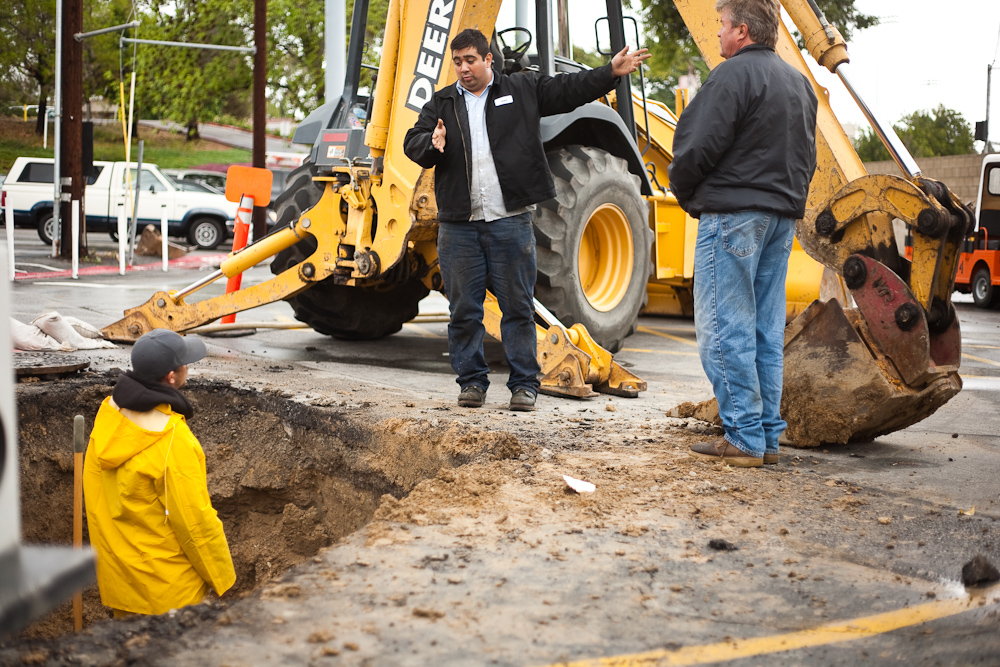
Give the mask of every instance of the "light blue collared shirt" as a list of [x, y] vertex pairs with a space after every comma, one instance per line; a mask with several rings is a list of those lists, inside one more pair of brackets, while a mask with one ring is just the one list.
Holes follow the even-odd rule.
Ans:
[[485, 114], [489, 91], [493, 84], [494, 79], [491, 71], [491, 80], [478, 96], [465, 88], [458, 81], [456, 85], [466, 104], [470, 130], [472, 161], [470, 168], [471, 182], [470, 186], [471, 210], [470, 220], [484, 220], [488, 222], [527, 212], [531, 210], [525, 207], [514, 211], [508, 211], [505, 206], [487, 132]]

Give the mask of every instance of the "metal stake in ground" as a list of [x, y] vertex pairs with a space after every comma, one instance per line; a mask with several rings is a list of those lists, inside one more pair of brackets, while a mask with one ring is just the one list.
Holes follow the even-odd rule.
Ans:
[[137, 170], [135, 184], [135, 196], [133, 202], [133, 209], [131, 223], [129, 227], [129, 255], [128, 264], [131, 268], [134, 262], [135, 240], [136, 235], [138, 204], [141, 191], [141, 179], [142, 169], [144, 140], [138, 140]]
[[[82, 483], [84, 442], [84, 418], [81, 414], [74, 417], [74, 503], [73, 532], [74, 548], [78, 549], [82, 548], [82, 503], [83, 487]], [[78, 589], [73, 598], [73, 610], [75, 631], [79, 633], [82, 629], [82, 594]]]

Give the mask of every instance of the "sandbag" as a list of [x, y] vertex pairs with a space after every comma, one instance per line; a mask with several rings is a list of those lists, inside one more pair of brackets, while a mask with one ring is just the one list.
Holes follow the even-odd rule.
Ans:
[[96, 339], [104, 339], [102, 332], [94, 326], [84, 321], [72, 316], [62, 316], [63, 320], [71, 325], [76, 332], [85, 338]]
[[67, 343], [76, 349], [87, 349], [116, 348], [115, 344], [107, 340], [87, 338], [78, 333], [71, 324], [66, 321], [57, 312], [53, 311], [38, 317], [32, 323], [44, 332], [62, 343]]
[[69, 352], [75, 350], [72, 346], [61, 342], [44, 333], [35, 326], [23, 323], [10, 316], [10, 332], [12, 345], [16, 350], [29, 351], [56, 351]]

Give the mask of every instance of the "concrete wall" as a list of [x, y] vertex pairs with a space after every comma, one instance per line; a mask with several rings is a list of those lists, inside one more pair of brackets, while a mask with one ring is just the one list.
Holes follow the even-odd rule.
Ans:
[[[974, 204], [978, 191], [981, 167], [984, 156], [980, 154], [972, 154], [926, 158], [917, 158], [916, 161], [924, 176], [938, 180], [947, 185], [958, 197], [962, 202]], [[903, 176], [894, 161], [864, 162], [865, 170], [871, 174], [890, 174]]]

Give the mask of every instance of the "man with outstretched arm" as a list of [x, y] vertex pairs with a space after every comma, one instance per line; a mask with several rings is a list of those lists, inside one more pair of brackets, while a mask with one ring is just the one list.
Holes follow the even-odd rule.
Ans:
[[424, 168], [435, 168], [435, 192], [439, 214], [438, 253], [445, 292], [450, 304], [449, 356], [460, 387], [459, 406], [482, 407], [490, 383], [484, 353], [483, 303], [488, 281], [502, 311], [501, 336], [509, 368], [510, 410], [533, 410], [539, 385], [533, 297], [536, 277], [535, 241], [530, 207], [557, 196], [540, 135], [539, 121], [542, 116], [566, 113], [611, 91], [620, 77], [634, 72], [648, 55], [644, 49], [628, 54], [628, 47], [617, 53], [608, 65], [592, 70], [550, 77], [533, 71], [506, 75], [494, 69], [488, 39], [478, 29], [466, 29], [456, 36], [450, 46], [458, 82], [437, 91], [423, 107], [415, 126], [408, 131], [403, 144], [406, 155]]

